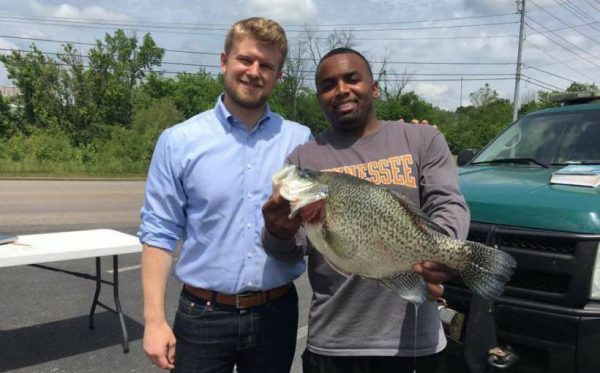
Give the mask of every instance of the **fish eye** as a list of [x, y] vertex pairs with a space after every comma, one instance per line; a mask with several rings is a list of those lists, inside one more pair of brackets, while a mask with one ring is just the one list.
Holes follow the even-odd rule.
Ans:
[[315, 171], [310, 169], [300, 169], [298, 174], [300, 178], [304, 179], [311, 182], [314, 182], [315, 180], [316, 174], [315, 176]]

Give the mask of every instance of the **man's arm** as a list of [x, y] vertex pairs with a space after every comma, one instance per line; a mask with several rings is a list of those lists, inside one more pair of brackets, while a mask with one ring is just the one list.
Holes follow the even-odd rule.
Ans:
[[267, 254], [279, 260], [289, 262], [296, 262], [302, 259], [305, 254], [304, 244], [305, 240], [298, 232], [301, 225], [301, 217], [298, 215], [291, 219], [289, 217], [291, 209], [288, 201], [281, 197], [277, 191], [274, 191], [263, 206], [262, 211], [265, 224], [262, 235], [263, 246]]
[[448, 145], [442, 134], [436, 130], [429, 143], [424, 146], [422, 158], [420, 189], [422, 210], [429, 216], [431, 220], [446, 231], [450, 237], [458, 239], [466, 239], [470, 222], [469, 209], [459, 188], [458, 181], [458, 170], [450, 152]]
[[145, 244], [144, 245], [142, 255], [142, 266], [141, 270], [144, 307], [144, 321], [145, 323], [143, 341], [143, 347], [145, 352], [156, 366], [163, 369], [173, 369], [175, 357], [175, 337], [165, 317], [165, 301], [166, 287], [172, 261], [172, 256], [171, 252]]
[[[424, 147], [420, 184], [421, 193], [421, 205], [424, 212], [430, 217], [432, 221], [446, 230], [449, 236], [459, 239], [465, 239], [468, 231], [470, 216], [467, 205], [458, 187], [457, 169], [445, 140], [440, 132], [436, 131], [430, 143]], [[443, 296], [443, 288], [441, 284], [449, 279], [452, 275], [451, 269], [443, 264], [430, 262], [416, 264], [413, 269], [425, 279], [433, 299]]]

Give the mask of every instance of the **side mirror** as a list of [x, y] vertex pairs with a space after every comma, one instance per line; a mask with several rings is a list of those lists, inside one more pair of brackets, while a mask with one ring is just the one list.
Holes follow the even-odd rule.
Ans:
[[464, 149], [459, 152], [457, 159], [457, 164], [458, 166], [462, 166], [466, 164], [473, 159], [473, 157], [477, 154], [478, 150], [479, 149]]

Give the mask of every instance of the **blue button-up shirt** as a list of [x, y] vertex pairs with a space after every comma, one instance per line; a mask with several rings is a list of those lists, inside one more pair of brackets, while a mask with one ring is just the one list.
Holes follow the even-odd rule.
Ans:
[[284, 165], [287, 155], [297, 146], [309, 140], [311, 131], [306, 127], [284, 119], [267, 107], [264, 115], [250, 132], [242, 122], [230, 115], [220, 97], [215, 108], [204, 112], [164, 131], [157, 142], [147, 178], [144, 205], [141, 211], [140, 241], [170, 251], [175, 250], [177, 241], [182, 238], [183, 242], [174, 274], [180, 281], [193, 286], [230, 294], [274, 288], [290, 282], [299, 276], [305, 269], [304, 262], [284, 263], [266, 255], [261, 242], [261, 231], [264, 225], [261, 208], [272, 191], [271, 176]]

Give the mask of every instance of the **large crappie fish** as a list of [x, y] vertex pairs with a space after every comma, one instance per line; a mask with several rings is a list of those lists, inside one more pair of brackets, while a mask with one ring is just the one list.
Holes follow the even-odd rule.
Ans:
[[410, 202], [388, 190], [356, 177], [340, 173], [311, 171], [288, 165], [273, 175], [273, 186], [291, 205], [291, 218], [302, 208], [307, 238], [335, 270], [343, 274], [355, 274], [378, 282], [412, 303], [420, 304], [429, 298], [429, 293], [422, 277], [413, 271], [414, 264], [424, 261], [432, 261], [445, 264], [455, 270], [469, 288], [488, 299], [494, 299], [500, 295], [516, 264], [515, 260], [508, 254], [476, 242], [456, 240], [447, 235]]

